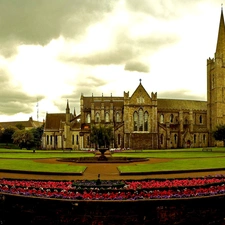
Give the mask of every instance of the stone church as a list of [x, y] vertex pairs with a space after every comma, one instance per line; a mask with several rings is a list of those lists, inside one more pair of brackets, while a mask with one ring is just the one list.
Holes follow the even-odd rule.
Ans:
[[134, 149], [163, 149], [214, 146], [221, 144], [213, 139], [212, 131], [220, 124], [225, 124], [225, 30], [224, 17], [222, 8], [221, 12], [218, 36], [216, 50], [214, 57], [207, 60], [207, 101], [182, 100], [174, 99], [162, 99], [157, 97], [157, 93], [148, 92], [140, 80], [135, 91], [130, 96], [129, 92], [124, 92], [123, 96], [118, 97], [114, 96], [86, 96], [81, 93], [80, 102], [80, 115], [70, 112], [69, 102], [67, 102], [66, 113], [47, 114], [46, 119], [43, 138], [43, 149], [90, 149], [94, 147], [90, 141], [90, 131], [92, 125], [100, 125], [100, 124], [113, 127], [114, 140], [111, 144], [111, 148]]

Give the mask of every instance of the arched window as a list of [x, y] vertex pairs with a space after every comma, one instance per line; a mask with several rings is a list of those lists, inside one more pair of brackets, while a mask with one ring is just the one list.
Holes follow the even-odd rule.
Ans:
[[194, 135], [194, 143], [196, 143], [196, 135]]
[[109, 122], [109, 114], [108, 111], [105, 115], [105, 122]]
[[74, 135], [72, 135], [72, 145], [74, 145]]
[[177, 144], [177, 134], [175, 134], [174, 137], [174, 143]]
[[173, 123], [173, 121], [174, 117], [172, 113], [170, 116], [170, 122]]
[[120, 122], [120, 115], [118, 111], [116, 114], [116, 122]]
[[137, 131], [138, 129], [138, 113], [136, 112], [134, 112], [133, 119], [133, 127], [134, 131]]
[[148, 112], [145, 112], [144, 115], [144, 131], [148, 131]]
[[120, 145], [121, 141], [120, 142], [120, 137], [121, 137], [119, 133], [118, 135], [118, 145]]
[[90, 136], [87, 136], [86, 142], [87, 140], [86, 147], [90, 146]]
[[160, 141], [162, 145], [164, 142], [164, 135], [162, 133], [160, 136]]
[[145, 113], [142, 108], [137, 112], [135, 111], [133, 115], [133, 127], [134, 131], [148, 131], [149, 129], [149, 115], [147, 111]]
[[47, 135], [47, 145], [49, 145], [49, 135]]
[[204, 133], [203, 138], [203, 143], [207, 142], [206, 141], [206, 135]]
[[138, 119], [139, 131], [143, 131], [143, 124], [144, 120], [143, 109], [139, 109], [139, 116], [138, 114], [139, 118]]
[[90, 114], [89, 112], [86, 116], [86, 123], [90, 123], [91, 122], [90, 119]]
[[200, 114], [199, 119], [199, 123], [202, 124], [202, 116]]
[[99, 123], [100, 121], [100, 117], [99, 113], [96, 113], [95, 120], [95, 122]]
[[164, 123], [164, 115], [162, 113], [160, 116], [160, 123]]
[[56, 136], [58, 135], [54, 136], [55, 140], [55, 145], [58, 146], [58, 136]]

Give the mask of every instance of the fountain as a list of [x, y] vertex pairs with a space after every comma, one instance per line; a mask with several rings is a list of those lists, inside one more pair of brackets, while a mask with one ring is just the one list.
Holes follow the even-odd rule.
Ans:
[[100, 161], [107, 161], [108, 160], [106, 156], [105, 157], [105, 153], [108, 149], [109, 148], [102, 147], [97, 150], [102, 154], [98, 157], [99, 162]]

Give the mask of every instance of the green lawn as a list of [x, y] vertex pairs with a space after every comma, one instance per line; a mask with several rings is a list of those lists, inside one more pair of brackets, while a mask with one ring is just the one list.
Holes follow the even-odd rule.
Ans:
[[0, 169], [18, 170], [27, 171], [52, 172], [67, 172], [80, 173], [84, 172], [87, 167], [85, 166], [76, 166], [74, 163], [74, 166], [66, 163], [64, 164], [55, 164], [39, 163], [32, 160], [24, 159], [0, 159]]
[[195, 170], [199, 169], [218, 168], [225, 168], [225, 158], [203, 158], [197, 159], [191, 158], [193, 159], [173, 159], [172, 161], [153, 164], [137, 164], [134, 166], [120, 166], [118, 167], [119, 171], [123, 173], [128, 172], [147, 172], [164, 171], [185, 170]]
[[[122, 164], [117, 168], [122, 172], [146, 172], [157, 171], [180, 170], [206, 169], [209, 168], [225, 168], [225, 148], [211, 148], [214, 150], [211, 152], [202, 152], [202, 149], [198, 148], [199, 149], [187, 149], [165, 150], [144, 150], [139, 152], [131, 151], [125, 151], [113, 154], [112, 157], [145, 157], [149, 159], [151, 163], [151, 158], [163, 158], [172, 159], [172, 161], [153, 164], [135, 164], [137, 165]], [[32, 150], [1, 149], [0, 150], [0, 169], [24, 170], [35, 171], [63, 172], [78, 172], [86, 170], [86, 166], [68, 165], [68, 163], [57, 164], [53, 164], [41, 163], [33, 161], [33, 159], [56, 158], [64, 158], [87, 157], [94, 156], [94, 154], [89, 152], [74, 151], [70, 152], [56, 151], [36, 150], [34, 154]]]

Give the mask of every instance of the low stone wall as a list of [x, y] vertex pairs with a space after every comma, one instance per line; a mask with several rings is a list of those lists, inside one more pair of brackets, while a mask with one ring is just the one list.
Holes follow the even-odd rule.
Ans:
[[132, 201], [76, 201], [62, 200], [44, 199], [33, 197], [27, 197], [4, 194], [0, 196], [0, 224], [39, 224], [37, 225], [44, 224], [62, 224], [69, 225], [67, 224], [108, 225], [116, 225], [120, 224], [127, 225], [143, 225], [147, 224], [156, 225], [163, 225], [186, 224], [184, 225], [195, 224], [202, 225], [217, 224], [222, 225], [225, 217], [225, 197], [224, 195], [212, 197], [207, 197], [188, 199], [164, 200], [150, 200], [144, 201], [140, 200]]

